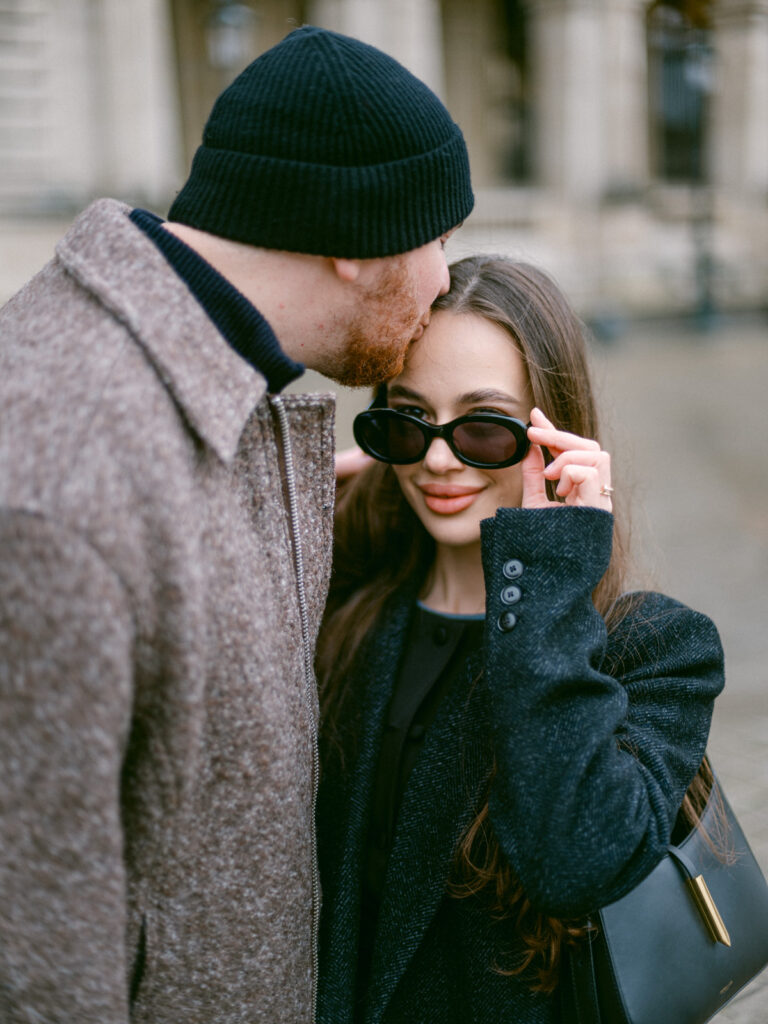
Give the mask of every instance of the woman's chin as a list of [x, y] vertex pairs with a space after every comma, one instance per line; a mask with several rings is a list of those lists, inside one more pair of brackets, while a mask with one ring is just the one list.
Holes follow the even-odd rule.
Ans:
[[459, 517], [459, 515], [450, 516], [426, 513], [419, 516], [425, 528], [437, 544], [455, 548], [472, 546], [480, 542], [480, 519], [476, 517]]

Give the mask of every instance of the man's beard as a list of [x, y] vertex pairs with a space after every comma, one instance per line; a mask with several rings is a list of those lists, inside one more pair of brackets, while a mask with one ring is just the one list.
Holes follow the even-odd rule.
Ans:
[[373, 385], [396, 376], [402, 371], [407, 351], [421, 318], [414, 285], [409, 275], [409, 268], [404, 258], [396, 258], [376, 286], [368, 291], [361, 299], [359, 314], [350, 321], [339, 324], [339, 332], [345, 339], [345, 345], [331, 357], [321, 372], [342, 384], [351, 387]]

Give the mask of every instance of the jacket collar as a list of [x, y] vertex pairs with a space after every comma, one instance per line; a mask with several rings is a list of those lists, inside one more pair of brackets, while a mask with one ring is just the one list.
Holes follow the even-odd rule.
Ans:
[[87, 208], [56, 247], [57, 256], [67, 271], [125, 326], [145, 353], [194, 430], [208, 443], [225, 463], [233, 458], [247, 419], [266, 391], [266, 380], [228, 345], [205, 312], [151, 240], [129, 219], [130, 206], [104, 198]]

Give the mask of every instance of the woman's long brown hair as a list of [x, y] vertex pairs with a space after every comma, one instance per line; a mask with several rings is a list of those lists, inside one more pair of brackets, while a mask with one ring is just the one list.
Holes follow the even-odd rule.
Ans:
[[[329, 599], [318, 645], [317, 670], [320, 686], [325, 749], [339, 749], [337, 724], [348, 693], [352, 665], [362, 644], [393, 595], [405, 587], [426, 582], [435, 557], [434, 542], [406, 502], [391, 467], [377, 462], [341, 489], [337, 502], [333, 571]], [[450, 291], [436, 301], [432, 309], [479, 315], [503, 328], [520, 351], [527, 369], [533, 401], [560, 429], [599, 440], [600, 432], [588, 367], [584, 328], [555, 284], [538, 268], [503, 257], [473, 256], [452, 265]], [[490, 899], [489, 914], [515, 918], [525, 949], [520, 962], [500, 971], [529, 976], [532, 988], [549, 993], [556, 987], [562, 944], [578, 940], [585, 930], [581, 924], [546, 917], [532, 908], [501, 850], [490, 823], [487, 799], [458, 845], [450, 891], [457, 899], [483, 894]], [[627, 530], [621, 507], [613, 509], [615, 518], [612, 556], [607, 571], [593, 593], [593, 602], [611, 630], [617, 625], [616, 600], [624, 590], [628, 558]]]

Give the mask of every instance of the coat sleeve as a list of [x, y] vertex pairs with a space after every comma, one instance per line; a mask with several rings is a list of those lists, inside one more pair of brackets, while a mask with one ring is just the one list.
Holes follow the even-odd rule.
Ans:
[[613, 516], [597, 509], [572, 507], [559, 509], [503, 509], [483, 524], [483, 554], [487, 594], [485, 668], [490, 691], [497, 769], [490, 797], [490, 813], [499, 842], [535, 908], [557, 917], [578, 917], [619, 898], [647, 874], [664, 853], [681, 800], [705, 752], [714, 699], [723, 687], [723, 655], [717, 631], [709, 619], [662, 595], [642, 594], [622, 598], [624, 618], [610, 637], [590, 598], [610, 559]]
[[43, 1021], [76, 1021], [91, 1024], [124, 1024], [128, 1021], [127, 970], [125, 951], [125, 890], [119, 796], [122, 754], [127, 738], [131, 711], [133, 626], [125, 588], [86, 541], [31, 513], [0, 512], [0, 892], [0, 1018], [22, 1024]]

